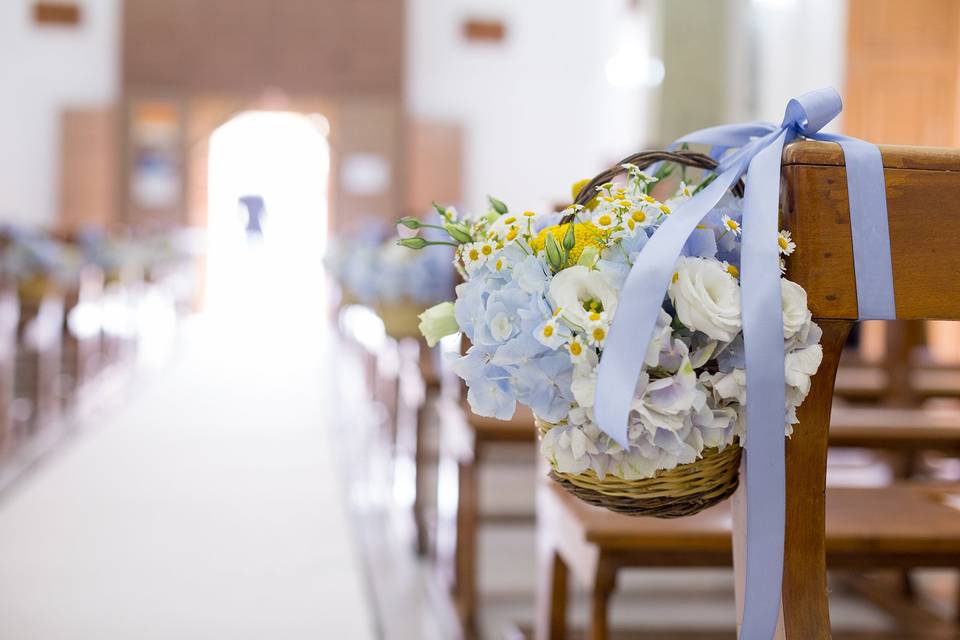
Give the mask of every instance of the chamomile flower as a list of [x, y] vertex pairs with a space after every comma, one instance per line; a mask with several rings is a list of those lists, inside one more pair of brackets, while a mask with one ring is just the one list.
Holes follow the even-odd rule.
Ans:
[[593, 223], [599, 230], [607, 230], [613, 228], [618, 222], [616, 215], [608, 211], [604, 211], [593, 217]]
[[496, 272], [504, 272], [505, 270], [509, 270], [510, 264], [506, 257], [502, 255], [498, 255], [492, 266], [492, 270]]
[[732, 232], [735, 236], [740, 237], [742, 230], [740, 223], [732, 218], [728, 214], [724, 214], [721, 218], [721, 222], [724, 229], [724, 233], [728, 232]]
[[603, 344], [607, 336], [607, 326], [602, 324], [596, 324], [588, 329], [587, 335], [588, 343], [593, 346], [602, 347]]
[[555, 350], [565, 343], [570, 335], [570, 330], [564, 325], [559, 323], [559, 319], [555, 316], [552, 316], [536, 329], [534, 336], [541, 344]]
[[666, 204], [665, 203], [661, 203], [657, 208], [658, 208], [660, 212], [664, 215], [669, 215], [672, 213], [672, 209]]
[[787, 230], [782, 230], [779, 232], [778, 239], [779, 251], [781, 255], [790, 256], [796, 248], [796, 244], [791, 240], [791, 232]]
[[685, 198], [683, 199], [692, 198], [694, 190], [692, 186], [682, 181], [681, 180], [676, 196], [679, 198]]
[[575, 364], [579, 364], [587, 362], [587, 351], [588, 347], [580, 336], [574, 335], [567, 344], [567, 348], [570, 354], [571, 361]]
[[463, 245], [461, 249], [461, 255], [467, 272], [471, 273], [483, 265], [486, 261], [487, 256], [482, 252], [481, 247], [484, 243], [475, 242]]
[[739, 279], [739, 271], [736, 266], [731, 264], [726, 261], [724, 261], [721, 263], [723, 267], [729, 274], [735, 278]]
[[479, 244], [479, 250], [483, 257], [485, 261], [489, 259], [493, 255], [496, 250], [496, 246], [494, 242], [490, 241], [485, 241], [480, 243]]

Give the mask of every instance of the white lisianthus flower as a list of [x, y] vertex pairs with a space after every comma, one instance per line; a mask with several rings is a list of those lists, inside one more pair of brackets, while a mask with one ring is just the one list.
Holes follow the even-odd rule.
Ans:
[[418, 316], [420, 320], [419, 329], [430, 347], [434, 347], [440, 339], [458, 332], [459, 328], [454, 311], [455, 305], [451, 302], [443, 302], [429, 308]]
[[807, 295], [803, 287], [783, 277], [781, 281], [781, 298], [783, 317], [784, 338], [789, 339], [802, 330], [811, 320], [812, 316], [807, 306]]
[[810, 346], [787, 353], [785, 359], [785, 377], [788, 388], [788, 400], [791, 404], [798, 405], [803, 401], [810, 389], [810, 379], [816, 373], [822, 360], [823, 354], [822, 345], [815, 344]]
[[587, 408], [593, 407], [596, 393], [597, 376], [595, 367], [590, 363], [575, 365], [573, 372], [571, 386], [571, 390], [575, 400], [580, 407]]
[[740, 288], [736, 280], [717, 260], [694, 257], [680, 257], [672, 282], [668, 290], [669, 297], [676, 310], [678, 319], [688, 328], [702, 332], [712, 339], [731, 342], [741, 329]]
[[590, 325], [590, 313], [605, 312], [609, 317], [613, 317], [618, 299], [617, 292], [599, 272], [582, 265], [577, 265], [563, 270], [556, 274], [550, 283], [549, 293], [556, 305], [562, 308], [562, 317], [577, 326], [584, 328]]

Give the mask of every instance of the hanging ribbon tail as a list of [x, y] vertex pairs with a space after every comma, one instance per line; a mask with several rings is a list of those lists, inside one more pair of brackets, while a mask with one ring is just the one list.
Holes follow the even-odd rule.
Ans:
[[754, 157], [750, 165], [744, 207], [741, 258], [741, 292], [747, 392], [748, 444], [746, 448], [747, 502], [746, 588], [740, 640], [754, 640], [774, 637], [779, 615], [784, 554], [785, 496], [784, 426], [786, 408], [784, 363], [782, 357], [784, 346], [778, 242], [778, 215], [782, 148], [789, 132], [785, 130]]
[[817, 133], [811, 137], [818, 140], [836, 142], [841, 146], [845, 159], [858, 310], [859, 319], [893, 320], [896, 316], [896, 311], [883, 162], [877, 146], [858, 139], [839, 135]]

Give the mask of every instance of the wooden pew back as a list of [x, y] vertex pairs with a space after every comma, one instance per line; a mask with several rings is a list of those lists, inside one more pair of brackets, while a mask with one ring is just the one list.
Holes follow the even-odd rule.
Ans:
[[[823, 329], [824, 358], [807, 400], [798, 412], [800, 424], [787, 445], [787, 511], [783, 605], [784, 635], [790, 640], [813, 640], [830, 638], [824, 539], [826, 465], [829, 424], [835, 376], [843, 344], [857, 314], [857, 305], [846, 176], [841, 150], [836, 144], [802, 141], [786, 147], [783, 157], [781, 204], [784, 226], [792, 232], [798, 248], [789, 261], [788, 277], [805, 287], [813, 315]], [[911, 147], [880, 146], [885, 172], [897, 316], [903, 319], [960, 319], [960, 150]]]

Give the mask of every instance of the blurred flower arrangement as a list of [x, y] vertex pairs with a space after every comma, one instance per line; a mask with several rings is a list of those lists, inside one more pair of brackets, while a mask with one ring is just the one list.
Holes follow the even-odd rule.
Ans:
[[436, 251], [416, 253], [399, 246], [383, 232], [368, 228], [364, 233], [332, 242], [325, 261], [328, 269], [342, 287], [344, 302], [365, 304], [376, 309], [387, 326], [387, 332], [392, 336], [417, 335], [417, 315], [427, 307], [450, 297], [454, 290], [455, 272], [451, 265], [454, 255], [453, 243], [438, 247]]
[[12, 226], [4, 226], [0, 231], [0, 278], [17, 285], [22, 299], [30, 301], [39, 301], [45, 294], [60, 289], [69, 283], [82, 262], [81, 256], [69, 246], [54, 239], [39, 231], [24, 229]]
[[[628, 430], [630, 447], [626, 451], [599, 429], [593, 414], [598, 365], [622, 285], [638, 253], [671, 211], [706, 185], [681, 183], [663, 202], [651, 195], [667, 187], [665, 170], [652, 175], [625, 164], [626, 181], [602, 184], [587, 206], [574, 205], [562, 213], [574, 222], [557, 224], [557, 217], [511, 212], [504, 203], [491, 197], [489, 211], [477, 217], [461, 217], [453, 207], [437, 207], [441, 224], [429, 225], [408, 217], [399, 222], [408, 228], [444, 232], [443, 241], [424, 236], [400, 239], [398, 245], [413, 249], [454, 244], [454, 262], [465, 281], [456, 288], [456, 302], [439, 304], [422, 314], [420, 328], [429, 343], [460, 330], [470, 339], [470, 348], [454, 363], [454, 371], [466, 381], [468, 402], [475, 413], [507, 420], [513, 415], [517, 401], [528, 406], [543, 424], [542, 451], [556, 471], [638, 480], [699, 459], [707, 448], [721, 449], [744, 438], [746, 385], [740, 302], [740, 201], [729, 194], [705, 218], [688, 241], [676, 267], [636, 389]], [[812, 321], [803, 287], [781, 278], [787, 394], [785, 429], [789, 434], [822, 357], [820, 328]], [[782, 231], [778, 240], [782, 259], [796, 249], [788, 231]], [[574, 186], [575, 196], [583, 183]]]

